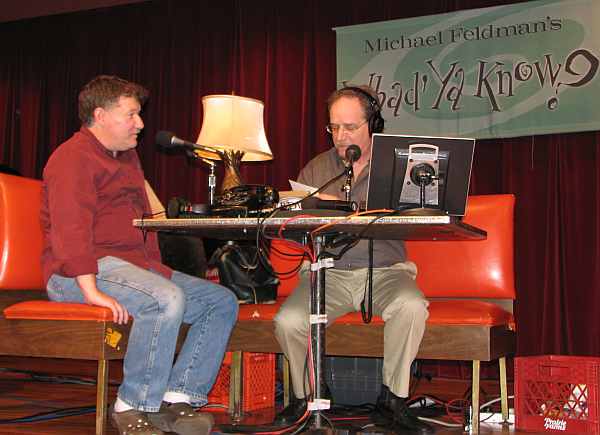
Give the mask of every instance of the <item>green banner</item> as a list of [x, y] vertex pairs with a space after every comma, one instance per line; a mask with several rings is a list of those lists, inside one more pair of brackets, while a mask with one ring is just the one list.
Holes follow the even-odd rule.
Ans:
[[386, 133], [484, 138], [505, 137], [591, 130], [600, 130], [600, 82], [599, 77], [600, 51], [600, 0], [542, 0], [445, 14], [335, 28], [337, 36], [337, 70], [338, 86], [368, 84], [377, 91], [386, 123]]

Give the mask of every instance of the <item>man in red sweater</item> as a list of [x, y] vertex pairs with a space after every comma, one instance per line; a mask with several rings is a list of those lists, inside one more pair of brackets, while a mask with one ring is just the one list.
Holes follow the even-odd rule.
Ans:
[[[44, 170], [41, 217], [45, 241], [42, 262], [49, 298], [53, 300], [78, 302], [110, 308], [117, 323], [133, 322], [124, 363], [124, 377], [115, 403], [111, 409], [111, 418], [121, 434], [162, 434], [167, 431], [185, 435], [210, 433], [213, 418], [209, 415], [195, 412], [194, 407], [203, 407], [220, 367], [230, 332], [237, 317], [237, 300], [231, 291], [214, 283], [173, 270], [161, 263], [156, 234], [145, 234], [132, 226], [132, 219], [151, 215], [151, 211], [144, 183], [144, 175], [135, 149], [138, 135], [144, 126], [139, 112], [149, 93], [142, 87], [114, 76], [98, 76], [84, 86], [79, 95], [79, 114], [82, 128], [53, 152]], [[191, 325], [182, 349], [174, 364], [175, 345], [180, 326], [184, 322]]]

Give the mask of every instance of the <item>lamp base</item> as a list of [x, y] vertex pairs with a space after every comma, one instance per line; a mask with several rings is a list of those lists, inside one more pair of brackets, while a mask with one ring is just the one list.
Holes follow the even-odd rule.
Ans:
[[221, 192], [243, 184], [240, 173], [240, 167], [241, 161], [244, 155], [244, 151], [227, 150], [229, 151], [220, 151], [218, 152], [223, 163], [224, 169], [224, 176], [221, 185]]

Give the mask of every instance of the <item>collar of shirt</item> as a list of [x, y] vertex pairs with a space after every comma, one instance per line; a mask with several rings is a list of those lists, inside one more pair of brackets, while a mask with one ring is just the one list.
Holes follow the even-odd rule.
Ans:
[[119, 159], [122, 156], [132, 150], [124, 151], [118, 151], [114, 154], [113, 151], [107, 149], [98, 139], [87, 126], [82, 125], [80, 129], [80, 133], [90, 139], [94, 144], [97, 150], [103, 154], [115, 159]]

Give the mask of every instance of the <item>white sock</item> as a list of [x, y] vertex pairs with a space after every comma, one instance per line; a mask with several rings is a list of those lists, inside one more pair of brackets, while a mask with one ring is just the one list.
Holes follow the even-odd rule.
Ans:
[[123, 401], [122, 401], [118, 396], [114, 405], [114, 411], [118, 413], [128, 411], [133, 409], [135, 409]]
[[167, 391], [163, 397], [163, 401], [170, 403], [180, 403], [182, 402], [190, 404], [191, 399], [190, 396], [184, 393], [177, 392]]

